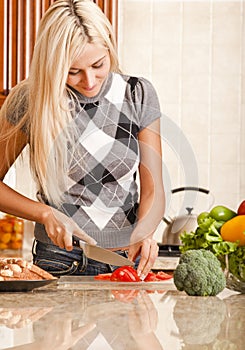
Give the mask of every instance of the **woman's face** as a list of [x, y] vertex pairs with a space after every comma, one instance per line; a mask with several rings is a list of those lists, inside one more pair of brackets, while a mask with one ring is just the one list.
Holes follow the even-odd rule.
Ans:
[[67, 83], [69, 85], [78, 91], [82, 94], [87, 97], [94, 97], [99, 93], [103, 83], [107, 77], [110, 70], [110, 58], [108, 49], [104, 47], [94, 44], [87, 43], [81, 55], [72, 64], [70, 68], [68, 76]]

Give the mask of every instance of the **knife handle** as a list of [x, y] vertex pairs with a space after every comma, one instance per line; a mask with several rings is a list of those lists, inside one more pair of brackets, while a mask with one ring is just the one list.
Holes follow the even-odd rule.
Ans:
[[74, 236], [72, 236], [72, 242], [73, 246], [81, 248], [80, 247], [80, 241], [82, 241], [78, 238]]

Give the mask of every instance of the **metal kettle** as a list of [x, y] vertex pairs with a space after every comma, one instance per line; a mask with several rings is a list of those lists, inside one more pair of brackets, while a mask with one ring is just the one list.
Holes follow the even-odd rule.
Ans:
[[[191, 231], [195, 231], [198, 225], [197, 222], [197, 214], [192, 214], [193, 207], [187, 205], [185, 209], [187, 214], [185, 214], [171, 218], [169, 217], [163, 217], [163, 220], [167, 225], [163, 233], [162, 240], [162, 244], [167, 245], [181, 245], [180, 234], [184, 231], [190, 232]], [[197, 187], [182, 187], [171, 190], [172, 194], [182, 191], [196, 191], [208, 194], [210, 193], [209, 190]]]

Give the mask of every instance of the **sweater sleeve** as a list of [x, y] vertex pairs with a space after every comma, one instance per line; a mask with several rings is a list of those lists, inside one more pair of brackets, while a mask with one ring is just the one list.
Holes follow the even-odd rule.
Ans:
[[161, 117], [160, 105], [158, 97], [155, 89], [151, 83], [147, 79], [143, 78], [139, 78], [134, 90], [134, 94], [136, 106], [138, 112], [139, 124], [139, 131], [150, 125], [152, 122]]

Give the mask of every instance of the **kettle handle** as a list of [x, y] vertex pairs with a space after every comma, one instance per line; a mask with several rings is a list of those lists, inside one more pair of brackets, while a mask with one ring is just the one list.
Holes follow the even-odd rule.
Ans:
[[173, 189], [172, 188], [171, 193], [173, 193], [173, 194], [177, 192], [190, 190], [191, 191], [197, 191], [202, 192], [206, 194], [209, 194], [210, 192], [209, 190], [202, 188], [198, 187], [186, 186], [187, 187], [182, 187]]
[[[183, 191], [196, 191], [204, 193], [208, 195], [209, 193], [213, 198], [213, 194], [208, 190], [200, 187], [190, 186], [184, 186], [186, 187], [181, 187], [173, 189], [171, 191], [172, 194]], [[172, 219], [169, 217], [165, 217], [165, 216], [161, 219], [168, 225], [170, 225], [172, 223]], [[188, 207], [186, 209], [190, 215], [193, 208]], [[214, 202], [214, 197], [213, 200]]]

